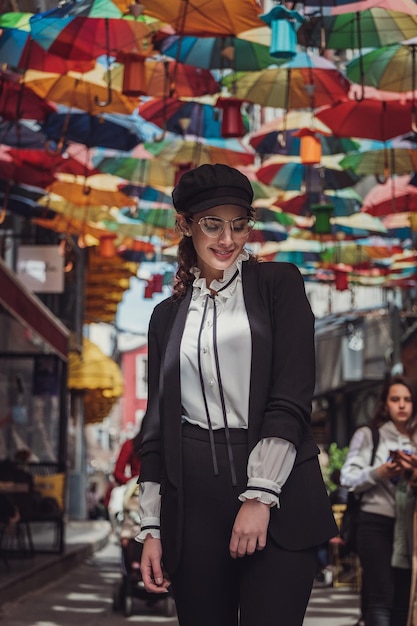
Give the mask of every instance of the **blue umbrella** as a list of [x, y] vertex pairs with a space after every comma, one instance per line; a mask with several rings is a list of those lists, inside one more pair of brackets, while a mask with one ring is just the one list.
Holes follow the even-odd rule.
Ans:
[[133, 117], [106, 113], [96, 116], [85, 113], [75, 113], [68, 112], [51, 114], [41, 128], [49, 139], [59, 144], [68, 141], [84, 144], [89, 147], [97, 147], [112, 148], [117, 150], [128, 151], [148, 139], [148, 134], [143, 132], [144, 123]]
[[6, 121], [0, 122], [0, 144], [6, 145], [11, 147], [37, 149], [41, 149], [44, 148], [47, 137], [41, 130], [39, 126], [34, 122], [24, 120], [16, 121]]

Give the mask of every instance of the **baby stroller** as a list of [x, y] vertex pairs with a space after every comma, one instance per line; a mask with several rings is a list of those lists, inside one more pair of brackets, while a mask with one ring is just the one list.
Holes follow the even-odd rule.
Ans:
[[171, 617], [176, 615], [175, 603], [171, 594], [155, 594], [147, 592], [143, 583], [139, 567], [142, 545], [133, 538], [140, 532], [139, 507], [139, 487], [137, 483], [137, 478], [132, 478], [126, 485], [123, 501], [123, 510], [116, 515], [117, 529], [121, 545], [121, 564], [122, 580], [116, 586], [113, 593], [113, 611], [121, 610], [127, 618], [132, 615], [135, 598], [146, 601], [147, 606], [153, 606], [160, 602], [164, 602], [164, 616]]

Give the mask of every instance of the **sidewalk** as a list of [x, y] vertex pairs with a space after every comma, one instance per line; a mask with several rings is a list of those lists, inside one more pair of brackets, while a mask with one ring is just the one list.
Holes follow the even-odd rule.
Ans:
[[[111, 533], [111, 527], [109, 522], [104, 520], [96, 521], [67, 521], [65, 531], [65, 549], [63, 554], [36, 554], [32, 556], [8, 559], [9, 570], [4, 563], [0, 563], [0, 607], [5, 601], [9, 602], [52, 581], [83, 561], [96, 551], [106, 545]], [[36, 529], [35, 524], [32, 532], [35, 545], [37, 538], [37, 533], [42, 533], [42, 529]]]
[[[94, 572], [107, 572], [110, 563], [115, 572], [119, 571], [120, 550], [118, 544], [111, 540], [111, 528], [108, 521], [70, 521], [66, 522], [65, 550], [64, 554], [37, 554], [32, 557], [9, 559], [9, 572], [0, 561], [0, 606], [14, 601], [24, 595], [58, 580], [73, 567], [79, 567], [81, 571], [94, 567]], [[318, 583], [314, 585], [305, 620], [305, 626], [353, 626], [359, 617], [359, 594], [350, 587], [336, 588]], [[99, 588], [109, 583], [108, 575], [97, 583]], [[113, 623], [118, 623], [115, 615], [110, 613]], [[42, 538], [34, 531], [34, 540]], [[95, 552], [93, 561], [88, 562], [88, 558]], [[108, 611], [107, 604], [103, 610]], [[89, 579], [93, 579], [90, 572]]]

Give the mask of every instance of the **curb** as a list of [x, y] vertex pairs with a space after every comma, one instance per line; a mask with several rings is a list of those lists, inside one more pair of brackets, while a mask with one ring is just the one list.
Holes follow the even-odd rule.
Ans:
[[67, 545], [63, 554], [51, 555], [43, 558], [41, 562], [30, 564], [30, 557], [25, 560], [28, 564], [26, 569], [17, 573], [10, 572], [10, 579], [2, 584], [0, 588], [0, 607], [7, 603], [12, 602], [24, 595], [36, 591], [61, 577], [98, 551], [106, 546], [110, 537], [110, 530], [106, 534], [93, 540], [88, 543], [72, 545]]

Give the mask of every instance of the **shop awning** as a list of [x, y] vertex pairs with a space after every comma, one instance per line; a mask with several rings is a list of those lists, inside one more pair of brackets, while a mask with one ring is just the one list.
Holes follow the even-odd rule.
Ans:
[[8, 267], [4, 261], [0, 258], [0, 303], [8, 312], [36, 334], [59, 356], [64, 359], [67, 359], [69, 331], [38, 298], [23, 285], [12, 270]]

